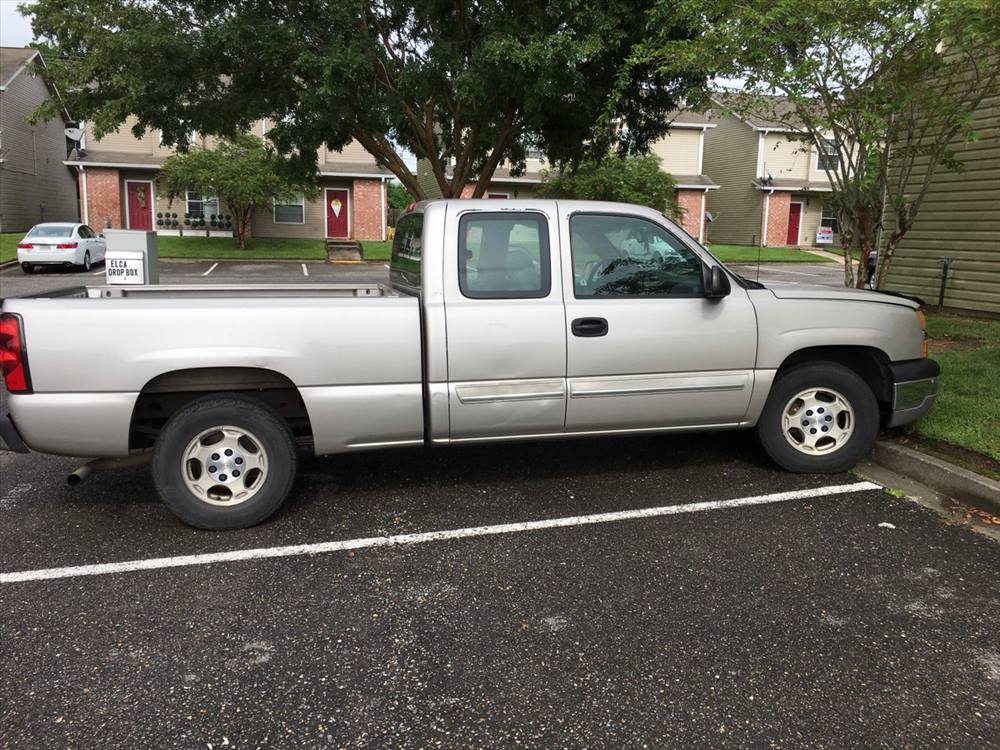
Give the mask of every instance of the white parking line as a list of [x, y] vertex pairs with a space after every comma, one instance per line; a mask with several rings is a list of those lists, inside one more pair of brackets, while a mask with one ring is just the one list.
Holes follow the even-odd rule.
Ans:
[[210, 274], [219, 264], [220, 263], [216, 262], [206, 271], [202, 274], [202, 276], [206, 276]]
[[105, 274], [105, 269], [102, 269], [98, 271], [91, 274], [94, 276], [101, 275], [103, 275]]
[[696, 512], [769, 504], [880, 489], [880, 485], [869, 482], [830, 486], [732, 499], [548, 519], [544, 520], [473, 527], [428, 532], [266, 548], [235, 550], [224, 552], [34, 570], [0, 574], [0, 584], [109, 574], [250, 560], [299, 556], [351, 550], [423, 543], [548, 529], [589, 525]]
[[309, 276], [309, 272], [305, 263], [301, 264], [304, 276], [308, 277]]

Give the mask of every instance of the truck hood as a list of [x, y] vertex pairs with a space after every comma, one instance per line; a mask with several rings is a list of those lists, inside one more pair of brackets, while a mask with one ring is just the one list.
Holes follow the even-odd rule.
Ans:
[[884, 303], [898, 305], [917, 309], [922, 305], [917, 300], [892, 293], [884, 293], [865, 289], [837, 288], [820, 285], [793, 283], [769, 283], [765, 286], [779, 299], [815, 299], [853, 301]]

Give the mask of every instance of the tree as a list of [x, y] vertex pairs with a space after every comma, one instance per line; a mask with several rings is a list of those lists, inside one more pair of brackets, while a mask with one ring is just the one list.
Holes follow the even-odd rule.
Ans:
[[389, 207], [396, 209], [404, 209], [414, 201], [413, 197], [406, 189], [403, 185], [396, 181], [391, 181], [387, 183], [387, 199]]
[[883, 278], [897, 246], [913, 223], [938, 166], [959, 167], [953, 145], [971, 137], [970, 114], [997, 85], [1000, 75], [997, 54], [1000, 37], [1000, 11], [991, 0], [772, 0], [681, 0], [680, 4], [662, 1], [652, 16], [652, 29], [660, 17], [687, 24], [694, 37], [655, 38], [636, 53], [638, 61], [682, 74], [711, 60], [722, 61], [720, 73], [742, 81], [742, 91], [725, 99], [725, 106], [739, 113], [758, 115], [800, 130], [803, 143], [815, 149], [833, 149], [837, 155], [836, 166], [827, 169], [833, 190], [831, 202], [839, 214], [845, 264], [845, 286], [866, 284], [866, 263], [861, 262], [855, 275], [850, 248], [860, 246], [862, 259], [878, 244], [886, 217], [892, 217], [892, 229], [884, 241], [878, 278]]
[[624, 157], [612, 155], [600, 160], [588, 160], [566, 170], [546, 172], [536, 192], [541, 197], [610, 201], [646, 205], [676, 219], [680, 219], [681, 209], [676, 200], [677, 183], [672, 176], [662, 170], [660, 157], [651, 155]]
[[[622, 72], [622, 63], [646, 34], [646, 17], [653, 0], [617, 0], [612, 4], [571, 0], [226, 0], [41, 0], [21, 8], [34, 16], [35, 35], [52, 40], [45, 52], [53, 80], [73, 115], [92, 121], [97, 135], [113, 130], [131, 113], [139, 119], [135, 129], [158, 128], [168, 143], [183, 143], [188, 130], [231, 136], [264, 116], [277, 122], [268, 135], [281, 154], [290, 154], [302, 175], [313, 169], [318, 146], [340, 149], [355, 139], [415, 197], [425, 196], [400, 154], [403, 148], [428, 161], [444, 197], [456, 197], [471, 179], [481, 197], [501, 161], [516, 174], [523, 171], [528, 148], [541, 148], [555, 162], [579, 160], [590, 148], [602, 154], [610, 144], [625, 152], [639, 152], [666, 130], [666, 114], [707, 80], [706, 73], [689, 68], [680, 74], [637, 63]], [[612, 87], [619, 91], [608, 118], [601, 118]], [[660, 23], [661, 38], [673, 39], [674, 22]]]
[[254, 209], [269, 208], [275, 198], [289, 198], [308, 190], [308, 186], [291, 182], [282, 175], [281, 159], [257, 137], [242, 135], [222, 142], [215, 148], [192, 147], [172, 155], [164, 162], [159, 180], [171, 200], [184, 195], [189, 190], [216, 196], [224, 203], [234, 219], [234, 229], [240, 249], [244, 249]]

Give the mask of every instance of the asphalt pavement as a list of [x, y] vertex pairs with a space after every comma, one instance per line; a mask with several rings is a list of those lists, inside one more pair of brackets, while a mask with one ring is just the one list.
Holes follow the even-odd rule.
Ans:
[[0, 453], [0, 748], [391, 748], [934, 747], [1000, 747], [1000, 543], [849, 475], [788, 475], [770, 463], [749, 432], [372, 452], [306, 460], [289, 502], [271, 521], [250, 530], [214, 533], [185, 528], [159, 503], [146, 466], [108, 471], [71, 490], [64, 480], [80, 459]]

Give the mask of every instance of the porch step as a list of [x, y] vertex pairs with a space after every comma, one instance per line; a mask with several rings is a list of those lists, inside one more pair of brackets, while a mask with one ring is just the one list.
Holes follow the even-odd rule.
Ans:
[[329, 261], [355, 261], [360, 262], [362, 259], [362, 246], [358, 241], [352, 240], [335, 240], [329, 239], [325, 242], [327, 257]]

